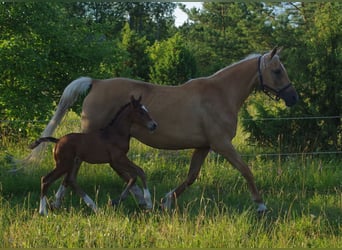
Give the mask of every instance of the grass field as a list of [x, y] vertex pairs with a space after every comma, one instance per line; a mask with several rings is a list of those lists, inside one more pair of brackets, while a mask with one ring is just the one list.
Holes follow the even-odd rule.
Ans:
[[[256, 213], [256, 207], [251, 201], [245, 180], [220, 156], [211, 152], [203, 167], [199, 178], [178, 200], [172, 211], [164, 212], [158, 209], [160, 199], [169, 191], [184, 180], [187, 173], [191, 151], [161, 151], [149, 148], [133, 140], [129, 157], [146, 171], [154, 204], [154, 210], [148, 213], [139, 209], [134, 199], [130, 197], [117, 208], [107, 207], [109, 197], [115, 198], [122, 191], [124, 184], [107, 165], [102, 166], [83, 164], [79, 174], [79, 183], [96, 202], [100, 210], [96, 215], [72, 192], [67, 193], [61, 210], [50, 212], [47, 217], [41, 217], [38, 213], [40, 186], [40, 177], [52, 169], [53, 163], [50, 147], [39, 166], [31, 166], [14, 174], [7, 171], [12, 168], [6, 157], [6, 151], [20, 158], [26, 156], [29, 152], [26, 148], [29, 142], [24, 140], [18, 145], [7, 141], [2, 141], [0, 156], [0, 247], [178, 247], [273, 247], [312, 247], [337, 248], [342, 246], [342, 160], [338, 158], [313, 156], [274, 158], [276, 157], [251, 157], [245, 158], [251, 166], [259, 188], [269, 209], [267, 213], [261, 216]], [[239, 150], [246, 154], [257, 152], [253, 148], [245, 145], [243, 139], [237, 142]], [[59, 182], [51, 187], [49, 194], [51, 200], [58, 187]]]

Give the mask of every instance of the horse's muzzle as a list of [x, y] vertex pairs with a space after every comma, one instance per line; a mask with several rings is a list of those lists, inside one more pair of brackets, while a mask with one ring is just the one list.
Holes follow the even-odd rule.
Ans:
[[286, 89], [287, 90], [281, 91], [278, 95], [278, 97], [284, 100], [287, 107], [291, 107], [295, 105], [299, 99], [299, 97], [295, 89], [292, 86]]

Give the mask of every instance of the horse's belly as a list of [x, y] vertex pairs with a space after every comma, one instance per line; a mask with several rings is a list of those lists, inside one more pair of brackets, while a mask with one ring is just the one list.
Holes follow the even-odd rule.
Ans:
[[188, 133], [183, 133], [184, 129], [177, 132], [176, 128], [171, 134], [169, 131], [162, 131], [157, 129], [154, 133], [150, 133], [146, 130], [140, 129], [132, 129], [132, 136], [143, 143], [149, 146], [160, 149], [180, 149], [199, 148], [206, 147], [209, 145], [202, 134]]

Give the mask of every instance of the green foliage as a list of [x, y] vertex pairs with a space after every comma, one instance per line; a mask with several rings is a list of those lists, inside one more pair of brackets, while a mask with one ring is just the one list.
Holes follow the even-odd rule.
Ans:
[[167, 40], [159, 42], [155, 42], [154, 45], [149, 48], [149, 53], [152, 63], [150, 67], [150, 77], [151, 81], [159, 84], [166, 85], [177, 85], [183, 83], [192, 78], [195, 74], [196, 70], [196, 66], [194, 62], [194, 58], [187, 47], [184, 43], [184, 38], [178, 33], [172, 37]]
[[262, 50], [266, 50], [274, 46], [269, 38], [270, 34], [269, 27], [265, 25], [268, 11], [264, 9], [262, 3], [247, 3], [241, 2], [237, 3], [211, 2], [204, 2], [202, 11], [194, 9], [186, 11], [192, 23], [187, 24], [180, 28], [180, 31], [191, 46], [196, 62], [199, 76], [206, 76], [210, 75], [216, 71], [241, 59], [250, 53]]
[[128, 14], [128, 18], [129, 24], [132, 30], [136, 31], [141, 37], [147, 37], [148, 41], [152, 43], [156, 40], [160, 40], [168, 38], [172, 32], [172, 28], [174, 24], [174, 19], [173, 12], [176, 7], [176, 4], [171, 2], [127, 2], [125, 3], [121, 3], [125, 10]]
[[[176, 3], [134, 2], [81, 2], [77, 3], [51, 2], [2, 2], [0, 6], [0, 70], [0, 140], [10, 135], [16, 140], [28, 136], [35, 136], [43, 129], [44, 121], [50, 119], [60, 95], [67, 84], [81, 75], [102, 78], [122, 76], [171, 85], [182, 83], [193, 77], [210, 75], [222, 68], [243, 58], [250, 53], [267, 51], [276, 45], [286, 47], [280, 55], [289, 75], [300, 95], [299, 105], [287, 110], [282, 104], [276, 104], [261, 95], [252, 96], [240, 114], [246, 131], [250, 132], [250, 140], [252, 144], [266, 145], [283, 150], [300, 151], [341, 150], [342, 140], [341, 118], [309, 120], [260, 120], [260, 118], [314, 116], [340, 116], [342, 104], [341, 74], [342, 70], [341, 27], [341, 2], [300, 3], [250, 3], [244, 2], [234, 3], [204, 2], [202, 10], [181, 8], [189, 15], [189, 22], [180, 27], [175, 27], [173, 13]], [[26, 121], [36, 122], [34, 126], [26, 125]], [[81, 100], [74, 108], [79, 112]]]
[[[342, 140], [341, 135], [342, 131], [341, 118], [329, 119], [287, 120], [280, 121], [258, 120], [263, 117], [302, 117], [340, 116], [342, 112], [342, 85], [340, 85], [342, 68], [342, 46], [341, 42], [342, 28], [341, 3], [306, 3], [299, 4], [291, 3], [273, 24], [274, 28], [273, 37], [287, 47], [282, 54], [283, 60], [288, 73], [300, 95], [300, 100], [296, 107], [285, 110], [283, 106], [275, 109], [270, 109], [268, 105], [260, 105], [261, 100], [255, 99], [254, 103], [250, 103], [253, 107], [246, 107], [242, 114], [244, 124], [247, 130], [251, 132], [251, 140], [262, 145], [275, 146], [280, 144], [294, 152], [332, 150], [341, 150]], [[258, 115], [253, 117], [252, 110]]]
[[86, 27], [82, 20], [68, 17], [66, 7], [60, 3], [1, 3], [0, 8], [0, 19], [3, 26], [0, 42], [0, 64], [2, 68], [0, 91], [0, 110], [1, 120], [8, 121], [0, 124], [1, 135], [8, 135], [17, 136], [19, 132], [24, 136], [42, 129], [36, 126], [36, 131], [32, 131], [29, 127], [23, 128], [23, 124], [17, 120], [32, 121], [50, 119], [54, 104], [67, 84], [73, 79], [84, 74], [102, 77], [110, 77], [114, 70], [112, 64], [120, 60], [120, 52], [111, 42], [102, 39], [100, 31], [94, 32]]
[[121, 45], [123, 50], [127, 52], [127, 56], [124, 63], [126, 71], [121, 73], [121, 76], [132, 77], [132, 78], [141, 79], [147, 81], [148, 79], [148, 71], [150, 63], [149, 58], [146, 52], [149, 43], [145, 36], [143, 37], [139, 36], [137, 32], [131, 29], [127, 22], [122, 31], [122, 41]]

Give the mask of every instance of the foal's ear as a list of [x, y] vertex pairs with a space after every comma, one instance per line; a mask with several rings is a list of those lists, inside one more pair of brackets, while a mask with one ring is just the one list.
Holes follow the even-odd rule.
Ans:
[[135, 98], [132, 94], [131, 99], [131, 103], [135, 106], [139, 105], [141, 101], [142, 97], [140, 95], [138, 99], [135, 99]]
[[130, 97], [132, 104], [135, 100], [134, 95], [131, 95], [131, 99]]
[[138, 102], [140, 103], [142, 99], [142, 96], [140, 95], [137, 101]]

